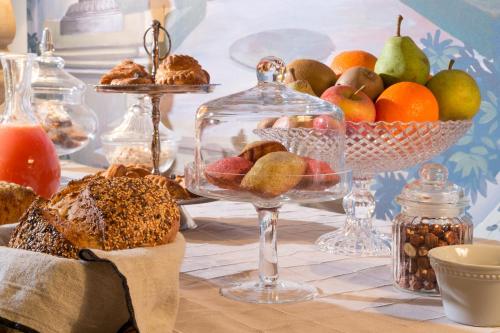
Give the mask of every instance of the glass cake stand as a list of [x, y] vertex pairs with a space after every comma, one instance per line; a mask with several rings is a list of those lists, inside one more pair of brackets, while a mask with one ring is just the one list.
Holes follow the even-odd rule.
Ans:
[[[234, 300], [253, 303], [277, 304], [304, 301], [313, 299], [317, 294], [317, 289], [313, 286], [299, 282], [280, 280], [278, 270], [277, 235], [278, 215], [280, 207], [285, 203], [312, 203], [335, 200], [345, 196], [349, 191], [351, 172], [347, 171], [320, 175], [326, 179], [331, 178], [336, 179], [336, 183], [326, 187], [316, 187], [310, 185], [298, 186], [287, 192], [272, 198], [265, 198], [247, 191], [236, 189], [224, 189], [216, 186], [207, 181], [207, 177], [245, 177], [245, 174], [206, 172], [202, 171], [192, 163], [186, 166], [185, 171], [187, 188], [192, 192], [205, 197], [240, 202], [250, 202], [255, 208], [258, 216], [259, 226], [259, 262], [258, 266], [259, 276], [259, 281], [239, 281], [233, 285], [221, 288], [220, 293], [224, 296]], [[299, 178], [304, 179], [311, 176], [306, 175], [288, 174], [281, 177], [290, 179]]]
[[[346, 171], [344, 162], [345, 142], [345, 125], [342, 111], [337, 107], [319, 98], [297, 92], [281, 84], [285, 69], [283, 61], [272, 56], [261, 59], [256, 69], [258, 82], [253, 88], [208, 102], [199, 107], [196, 118], [196, 141], [194, 162], [185, 167], [186, 184], [189, 191], [204, 197], [250, 203], [256, 208], [259, 224], [259, 279], [255, 281], [237, 281], [232, 285], [222, 287], [220, 291], [223, 296], [239, 301], [255, 303], [285, 303], [310, 300], [317, 294], [316, 288], [305, 283], [280, 280], [278, 270], [277, 237], [278, 214], [280, 207], [287, 203], [309, 203], [334, 200], [345, 196], [350, 190], [350, 171]], [[332, 127], [324, 128], [313, 125], [318, 117], [323, 120], [328, 119]]]
[[369, 188], [375, 174], [405, 169], [430, 159], [449, 148], [468, 131], [472, 124], [470, 120], [455, 121], [415, 122], [406, 123], [398, 122], [389, 123], [383, 122], [368, 123], [360, 122], [346, 122], [346, 163], [353, 173], [353, 185], [352, 190], [343, 200], [343, 204], [347, 217], [343, 227], [335, 231], [320, 236], [316, 242], [322, 251], [343, 255], [356, 256], [388, 256], [391, 252], [391, 239], [375, 230], [372, 223], [376, 204], [373, 196]]

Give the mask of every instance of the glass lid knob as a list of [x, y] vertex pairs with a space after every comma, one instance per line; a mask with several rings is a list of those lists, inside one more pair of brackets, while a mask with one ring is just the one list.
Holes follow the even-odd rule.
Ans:
[[52, 55], [55, 50], [52, 36], [51, 32], [48, 28], [44, 28], [42, 35], [40, 46], [40, 51], [42, 55]]
[[261, 59], [256, 68], [256, 72], [259, 83], [266, 82], [270, 83], [273, 82], [282, 82], [284, 79], [286, 68], [285, 62], [281, 59], [273, 56], [269, 56]]
[[419, 175], [422, 180], [426, 183], [433, 184], [437, 184], [441, 185], [447, 183], [448, 173], [447, 168], [443, 165], [436, 163], [428, 163], [423, 165], [419, 171]]

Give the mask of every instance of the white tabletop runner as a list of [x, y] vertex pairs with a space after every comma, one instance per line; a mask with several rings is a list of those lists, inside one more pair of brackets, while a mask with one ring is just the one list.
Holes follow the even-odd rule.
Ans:
[[[218, 295], [218, 287], [242, 279], [257, 279], [258, 239], [258, 226], [254, 209], [248, 204], [221, 201], [188, 207], [189, 212], [198, 224], [198, 229], [184, 232], [187, 243], [186, 255], [181, 270], [181, 303], [175, 331], [180, 333], [207, 332], [433, 332], [500, 332], [500, 328], [475, 328], [453, 323], [445, 317], [439, 297], [421, 297], [398, 291], [392, 288], [390, 258], [352, 258], [336, 256], [318, 251], [314, 244], [317, 237], [342, 225], [344, 216], [327, 210], [288, 204], [282, 207], [278, 224], [278, 249], [281, 278], [311, 283], [320, 289], [320, 295], [315, 301], [285, 305], [257, 305], [235, 302]], [[389, 223], [377, 221], [377, 225], [385, 232], [389, 232]]]

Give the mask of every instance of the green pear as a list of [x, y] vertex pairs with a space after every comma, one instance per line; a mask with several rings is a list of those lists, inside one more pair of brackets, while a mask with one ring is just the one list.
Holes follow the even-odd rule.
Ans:
[[455, 60], [450, 60], [449, 66], [447, 70], [442, 70], [434, 76], [428, 81], [427, 86], [438, 100], [440, 120], [446, 121], [449, 120], [456, 120], [471, 119], [478, 112], [481, 101], [481, 97], [479, 88], [475, 80], [468, 74], [462, 70], [452, 69]]
[[297, 80], [295, 76], [295, 70], [292, 68], [289, 70], [292, 77], [293, 81], [290, 82], [286, 84], [288, 87], [296, 91], [314, 96], [318, 97], [317, 96], [309, 82], [305, 80]]
[[388, 38], [384, 46], [381, 55], [379, 56], [374, 69], [375, 73], [379, 74], [383, 80], [386, 87], [398, 82], [406, 81], [415, 82], [421, 84], [425, 84], [428, 78], [430, 71], [430, 66], [428, 58], [409, 36], [401, 36], [400, 32], [401, 24], [403, 17], [399, 14], [398, 21], [397, 32], [396, 36]]

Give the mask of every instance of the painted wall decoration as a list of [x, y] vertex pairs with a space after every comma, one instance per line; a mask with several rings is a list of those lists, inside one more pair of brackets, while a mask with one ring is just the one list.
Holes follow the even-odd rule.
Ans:
[[[394, 33], [397, 14], [405, 16], [403, 34], [410, 35], [428, 56], [434, 73], [446, 67], [450, 58], [457, 60], [454, 67], [465, 70], [476, 78], [481, 90], [482, 100], [480, 112], [475, 116], [473, 127], [457, 144], [433, 160], [448, 166], [451, 181], [464, 187], [471, 202], [469, 212], [476, 225], [476, 236], [500, 239], [500, 194], [499, 177], [500, 127], [499, 120], [500, 84], [500, 2], [484, 0], [447, 0], [437, 1], [415, 0], [310, 0], [306, 1], [296, 0], [279, 1], [257, 0], [248, 1], [240, 0], [153, 0], [149, 1], [115, 0], [124, 17], [124, 26], [128, 27], [127, 16], [142, 6], [155, 5], [159, 10], [168, 3], [173, 11], [166, 16], [167, 25], [172, 31], [175, 52], [193, 55], [210, 72], [212, 81], [223, 84], [214, 94], [205, 96], [175, 96], [170, 117], [174, 129], [183, 139], [182, 145], [187, 149], [192, 146], [192, 135], [194, 128], [194, 117], [197, 107], [208, 100], [249, 88], [256, 83], [252, 62], [270, 52], [289, 60], [300, 57], [314, 58], [328, 64], [337, 53], [346, 50], [363, 49], [378, 56], [386, 39]], [[380, 219], [391, 219], [399, 210], [394, 198], [406, 183], [416, 178], [418, 166], [411, 169], [378, 175], [372, 187], [378, 202], [376, 216]], [[32, 4], [46, 7], [48, 2], [57, 4], [58, 19], [62, 18], [69, 5], [80, 1], [74, 0], [28, 0]], [[93, 109], [105, 109], [110, 102], [95, 98]], [[53, 18], [45, 11], [45, 19], [37, 23], [38, 29]]]

